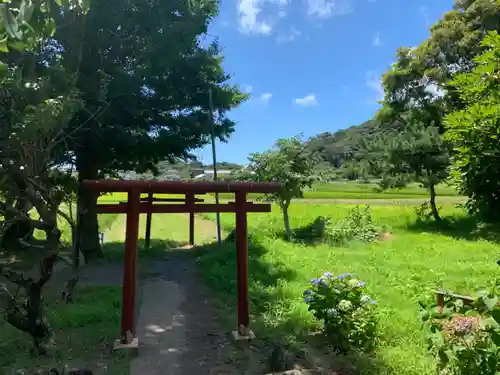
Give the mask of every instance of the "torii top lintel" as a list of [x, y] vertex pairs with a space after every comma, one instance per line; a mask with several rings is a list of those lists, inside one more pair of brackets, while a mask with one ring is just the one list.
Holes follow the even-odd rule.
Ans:
[[152, 180], [148, 181], [144, 180], [84, 180], [82, 184], [93, 190], [101, 192], [127, 192], [133, 190], [143, 193], [165, 193], [176, 194], [189, 193], [194, 194], [217, 193], [270, 193], [277, 192], [280, 188], [280, 184], [272, 182], [232, 182], [218, 181], [206, 182], [184, 181], [162, 181]]

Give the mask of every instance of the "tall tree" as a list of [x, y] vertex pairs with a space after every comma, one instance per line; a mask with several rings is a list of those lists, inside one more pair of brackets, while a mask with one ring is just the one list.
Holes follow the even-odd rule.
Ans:
[[[222, 59], [219, 46], [214, 42], [204, 47], [201, 39], [206, 32], [209, 22], [217, 13], [218, 3], [195, 0], [186, 2], [142, 0], [111, 0], [94, 2], [87, 15], [71, 12], [56, 12], [58, 27], [54, 38], [63, 52], [65, 68], [77, 75], [77, 88], [82, 94], [84, 106], [70, 122], [67, 160], [75, 164], [80, 180], [100, 178], [120, 170], [154, 170], [158, 162], [175, 156], [190, 157], [189, 151], [208, 143], [211, 129], [207, 91], [212, 90], [213, 106], [218, 113], [215, 131], [220, 140], [226, 140], [234, 128], [234, 123], [225, 116], [227, 112], [245, 100], [247, 96], [228, 83], [229, 77], [221, 67]], [[82, 248], [87, 260], [102, 255], [98, 238], [98, 224], [95, 208], [97, 195], [83, 190], [77, 202], [81, 211]]]
[[[8, 285], [0, 285], [0, 307], [8, 323], [31, 335], [36, 351], [41, 354], [45, 352], [51, 337], [51, 330], [44, 314], [42, 290], [50, 278], [61, 246], [61, 231], [58, 227], [58, 217], [62, 216], [70, 222], [69, 216], [60, 207], [67, 194], [63, 181], [71, 178], [58, 172], [54, 161], [59, 159], [65, 139], [65, 128], [73, 116], [82, 106], [81, 96], [74, 86], [74, 79], [65, 71], [60, 62], [60, 54], [47, 52], [48, 40], [44, 32], [33, 32], [27, 36], [23, 34], [8, 35], [7, 48], [0, 52], [0, 59], [3, 63], [3, 68], [0, 72], [0, 213], [1, 220], [0, 237], [1, 256], [7, 258], [11, 255], [21, 258], [21, 262], [6, 265], [5, 258], [0, 263], [0, 274], [17, 288], [18, 292], [13, 294]], [[4, 28], [20, 27], [11, 18], [11, 10], [3, 7]], [[33, 234], [35, 229], [45, 232], [45, 239], [36, 239]], [[51, 17], [36, 14], [49, 23]], [[37, 43], [31, 43], [24, 38], [35, 38]], [[36, 271], [36, 276], [24, 271]]]
[[478, 213], [485, 219], [489, 221], [500, 221], [500, 89], [500, 36], [497, 31], [488, 33], [481, 45], [488, 50], [474, 60], [476, 67], [472, 72], [459, 74], [450, 83], [458, 92], [465, 108], [446, 115], [445, 122], [447, 129], [446, 138], [452, 142], [454, 148], [453, 165], [453, 175], [459, 183], [462, 193], [469, 197], [468, 207], [472, 213]]
[[[421, 175], [420, 170], [427, 171], [428, 178], [426, 183], [430, 190], [431, 202], [434, 195], [432, 186], [446, 176], [449, 165], [446, 161], [449, 157], [449, 147], [443, 139], [435, 143], [431, 136], [442, 138], [444, 132], [443, 119], [446, 114], [463, 106], [455, 88], [449, 85], [449, 80], [457, 73], [470, 71], [475, 65], [474, 59], [481, 51], [480, 42], [487, 31], [500, 28], [500, 0], [457, 0], [452, 11], [446, 13], [431, 29], [431, 36], [415, 48], [402, 48], [398, 50], [396, 62], [383, 77], [385, 95], [377, 118], [388, 132], [396, 125], [402, 125], [407, 134], [402, 136], [407, 140], [401, 144], [408, 144], [412, 139], [417, 143], [411, 148], [406, 147], [402, 150], [398, 147], [387, 151], [389, 155], [405, 155], [406, 160], [420, 161], [415, 165], [409, 162], [406, 167], [414, 166], [419, 168], [412, 170], [412, 175]], [[435, 162], [421, 153], [431, 147]], [[434, 207], [434, 217], [438, 217]]]
[[317, 157], [309, 151], [300, 137], [294, 137], [289, 139], [279, 139], [273, 148], [262, 153], [254, 153], [249, 158], [252, 174], [246, 175], [247, 178], [263, 182], [280, 182], [282, 187], [277, 193], [269, 194], [268, 198], [278, 203], [282, 211], [286, 236], [289, 240], [292, 235], [288, 211], [292, 199], [296, 197], [303, 197], [303, 187], [310, 187], [315, 180], [314, 172], [314, 168], [317, 162]]
[[418, 111], [422, 119], [442, 129], [443, 114], [462, 106], [455, 89], [448, 84], [455, 74], [472, 70], [475, 65], [474, 58], [481, 53], [481, 41], [490, 30], [500, 30], [500, 0], [456, 0], [453, 10], [444, 14], [438, 22], [430, 28], [431, 36], [415, 48], [400, 48], [397, 53], [397, 61], [383, 77], [385, 96], [383, 102], [387, 106], [379, 118], [396, 118], [402, 113], [409, 111]]
[[377, 159], [382, 162], [377, 166], [378, 174], [382, 177], [379, 184], [381, 188], [401, 188], [414, 181], [419, 183], [429, 191], [429, 203], [432, 215], [437, 222], [441, 221], [436, 202], [436, 186], [448, 178], [449, 152], [449, 144], [442, 139], [438, 128], [413, 124], [405, 131], [380, 137], [377, 149], [386, 155]]

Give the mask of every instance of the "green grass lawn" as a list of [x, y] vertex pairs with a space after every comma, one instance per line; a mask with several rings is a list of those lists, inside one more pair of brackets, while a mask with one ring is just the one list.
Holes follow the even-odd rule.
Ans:
[[[298, 340], [306, 331], [316, 326], [302, 299], [302, 293], [308, 286], [311, 279], [329, 271], [337, 274], [349, 272], [356, 273], [367, 285], [368, 291], [377, 299], [381, 341], [376, 353], [376, 360], [364, 364], [364, 373], [379, 374], [434, 375], [433, 360], [426, 353], [425, 336], [421, 329], [418, 313], [418, 300], [433, 298], [433, 291], [439, 287], [470, 295], [479, 287], [487, 285], [498, 274], [496, 262], [500, 249], [500, 245], [484, 240], [468, 237], [467, 233], [459, 230], [441, 233], [428, 228], [416, 226], [413, 208], [409, 206], [378, 206], [372, 208], [375, 222], [380, 226], [386, 226], [393, 234], [392, 238], [375, 244], [354, 244], [348, 247], [310, 246], [286, 242], [277, 235], [281, 230], [281, 213], [274, 207], [272, 214], [249, 214], [249, 230], [254, 236], [255, 240], [249, 251], [250, 291], [253, 315], [253, 326], [259, 337], [287, 337], [291, 340]], [[221, 249], [215, 248], [200, 257], [199, 264], [206, 281], [226, 305], [234, 308], [236, 291], [234, 244]], [[319, 215], [330, 216], [335, 219], [344, 218], [352, 206], [323, 204], [293, 204], [290, 211], [293, 228], [298, 228], [306, 225]], [[452, 206], [443, 208], [443, 215], [455, 215], [458, 220], [464, 214], [458, 209]], [[222, 213], [222, 222], [226, 228], [232, 227], [234, 222], [232, 215]]]
[[37, 370], [55, 368], [61, 372], [65, 365], [76, 367], [91, 363], [95, 365], [97, 361], [105, 363], [108, 369], [106, 373], [114, 375], [121, 375], [128, 374], [128, 361], [124, 356], [119, 354], [111, 356], [110, 350], [112, 343], [119, 335], [119, 327], [121, 308], [121, 288], [109, 286], [86, 286], [80, 285], [77, 290], [76, 299], [73, 304], [68, 304], [58, 301], [58, 292], [47, 286], [44, 295], [47, 302], [46, 310], [48, 319], [55, 334], [56, 347], [51, 352], [51, 356], [39, 357], [34, 357], [29, 354], [32, 344], [29, 336], [6, 323], [4, 319], [0, 319], [0, 374], [4, 375], [18, 374], [17, 370], [24, 370], [26, 374], [32, 374]]

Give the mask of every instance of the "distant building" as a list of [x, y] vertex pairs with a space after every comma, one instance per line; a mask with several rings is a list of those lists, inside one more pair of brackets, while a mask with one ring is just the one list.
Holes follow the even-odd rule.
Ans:
[[159, 176], [158, 175], [158, 179], [165, 180], [181, 180], [180, 172], [174, 169], [172, 169], [166, 171]]
[[[235, 173], [245, 171], [251, 174], [255, 174], [251, 170], [248, 165], [240, 169], [217, 169], [217, 175], [222, 179], [226, 179]], [[192, 169], [191, 174], [192, 178], [197, 179], [213, 179], [214, 172], [213, 169]]]
[[[212, 170], [202, 170], [200, 174], [200, 170], [193, 170], [192, 172], [193, 178], [198, 179], [202, 179], [204, 178], [209, 179], [213, 179], [214, 171]], [[232, 170], [228, 170], [220, 169], [222, 170], [217, 170], [217, 175], [222, 177], [223, 176], [231, 175], [233, 172]]]
[[179, 171], [173, 169], [162, 172], [163, 173], [155, 177], [152, 173], [148, 172], [143, 174], [139, 174], [133, 171], [128, 171], [119, 173], [119, 177], [125, 180], [162, 180], [160, 181], [167, 180], [180, 180], [181, 178]]

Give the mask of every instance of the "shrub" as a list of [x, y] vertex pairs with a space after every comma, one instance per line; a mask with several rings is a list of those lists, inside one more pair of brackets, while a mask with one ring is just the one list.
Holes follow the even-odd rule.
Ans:
[[498, 303], [500, 295], [500, 284], [497, 280], [495, 287], [480, 292], [471, 306], [465, 305], [462, 300], [448, 300], [442, 312], [435, 304], [426, 305], [421, 303], [422, 308], [421, 317], [429, 333], [428, 342], [428, 349], [437, 359], [438, 374], [461, 375], [492, 375], [500, 373], [500, 307]]
[[298, 229], [294, 230], [293, 235], [294, 239], [299, 241], [312, 242], [324, 242], [326, 237], [326, 231], [328, 227], [332, 225], [332, 220], [330, 217], [318, 216], [318, 217], [305, 226]]
[[346, 274], [335, 277], [327, 271], [322, 277], [312, 280], [312, 287], [304, 292], [304, 300], [309, 306], [309, 311], [312, 311], [316, 319], [323, 321], [325, 333], [332, 343], [336, 350], [342, 353], [346, 353], [351, 350], [367, 351], [373, 348], [375, 342], [376, 322], [373, 311], [375, 301], [364, 292], [365, 283], [357, 279], [354, 275]]
[[[428, 201], [426, 199], [423, 204], [414, 208], [415, 213], [417, 217], [417, 222], [420, 223], [427, 223], [431, 221], [433, 217], [432, 208]], [[441, 206], [437, 209], [438, 213], [441, 210], [442, 206]]]
[[325, 234], [325, 241], [330, 244], [335, 245], [341, 245], [353, 240], [365, 242], [373, 242], [379, 239], [379, 232], [373, 223], [370, 207], [366, 205], [363, 210], [356, 206], [349, 213], [345, 218], [335, 223], [332, 223], [326, 227]]

